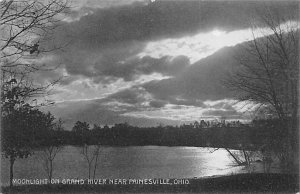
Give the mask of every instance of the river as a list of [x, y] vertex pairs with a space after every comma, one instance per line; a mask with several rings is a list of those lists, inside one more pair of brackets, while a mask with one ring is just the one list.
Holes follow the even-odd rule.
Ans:
[[[98, 165], [96, 173], [96, 178], [114, 179], [133, 178], [186, 178], [203, 177], [217, 175], [223, 175], [235, 173], [240, 173], [244, 171], [242, 168], [235, 165], [232, 159], [224, 149], [217, 150], [212, 153], [213, 148], [184, 147], [148, 146], [131, 146], [127, 147], [102, 147], [99, 154]], [[88, 166], [84, 157], [81, 153], [82, 147], [66, 146], [56, 155], [54, 162], [54, 167], [53, 178], [61, 179], [70, 178], [88, 178]], [[47, 178], [44, 168], [44, 164], [41, 155], [41, 151], [36, 151], [33, 155], [26, 159], [17, 159], [14, 166], [14, 178], [25, 179], [42, 179]], [[9, 164], [8, 160], [2, 158], [1, 167], [2, 184], [7, 185], [9, 181]]]

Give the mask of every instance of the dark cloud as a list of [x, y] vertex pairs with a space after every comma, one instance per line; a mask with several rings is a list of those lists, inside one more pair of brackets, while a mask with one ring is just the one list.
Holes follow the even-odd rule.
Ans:
[[[144, 49], [148, 41], [182, 37], [215, 29], [229, 31], [247, 28], [249, 19], [251, 14], [270, 2], [220, 1], [157, 1], [148, 5], [142, 4], [135, 4], [102, 9], [93, 9], [89, 15], [83, 16], [78, 20], [69, 23], [63, 22], [63, 24], [55, 33], [51, 43], [56, 44], [69, 42], [68, 46], [55, 52], [56, 61], [50, 62], [63, 64], [70, 76], [62, 83], [66, 85], [83, 76], [91, 78], [95, 83], [111, 83], [121, 78], [126, 81], [131, 81], [141, 75], [147, 75], [157, 72], [171, 77], [167, 79], [153, 81], [117, 92], [104, 99], [57, 104], [53, 110], [54, 114], [72, 124], [78, 120], [101, 124], [111, 124], [128, 121], [132, 124], [142, 125], [146, 123], [153, 125], [161, 121], [171, 124], [171, 121], [164, 120], [130, 117], [123, 114], [133, 111], [145, 110], [149, 108], [157, 109], [162, 108], [167, 104], [173, 104], [179, 107], [188, 106], [204, 107], [203, 101], [210, 100], [230, 99], [234, 96], [222, 85], [222, 81], [227, 72], [237, 64], [234, 58], [235, 52], [234, 48], [224, 48], [212, 55], [193, 64], [184, 55], [173, 58], [166, 56], [157, 59], [147, 56], [140, 58], [136, 56]], [[203, 113], [208, 116], [240, 116], [231, 106], [221, 103], [213, 106], [216, 109], [220, 108], [225, 110], [213, 110]], [[298, 2], [272, 2], [272, 6], [281, 14], [290, 13], [298, 11]], [[80, 17], [82, 13], [72, 13], [74, 17]], [[149, 101], [149, 105], [144, 104]]]
[[[179, 105], [191, 106], [204, 107], [204, 106], [203, 102], [197, 99], [191, 98], [175, 98], [174, 96], [170, 96], [168, 99], [168, 101], [170, 104]], [[180, 95], [177, 96], [181, 97]]]
[[[238, 65], [236, 60], [233, 58], [236, 56], [237, 50], [240, 50], [240, 45], [233, 47], [227, 47], [220, 50], [214, 54], [191, 65], [178, 65], [177, 69], [175, 65], [156, 63], [150, 63], [151, 70], [148, 73], [160, 68], [160, 72], [170, 72], [170, 69], [166, 68], [167, 66], [171, 66], [181, 73], [175, 75], [170, 78], [161, 80], [156, 80], [137, 86], [117, 92], [107, 97], [107, 99], [113, 99], [123, 103], [138, 104], [149, 100], [146, 96], [151, 96], [150, 106], [154, 108], [160, 108], [169, 103], [169, 104], [190, 106], [205, 107], [202, 101], [209, 100], [217, 100], [234, 98], [234, 95], [222, 83], [229, 71]], [[215, 108], [232, 109], [232, 106], [225, 102], [221, 102], [211, 107]], [[149, 57], [145, 57], [141, 61], [161, 62], [165, 59], [154, 59]], [[140, 64], [135, 67], [141, 71], [146, 65]], [[175, 59], [172, 61], [185, 61], [184, 57]], [[135, 65], [130, 68], [134, 70]], [[144, 69], [142, 73], [147, 73]]]
[[61, 118], [64, 122], [64, 126], [66, 130], [71, 130], [74, 125], [76, 121], [85, 121], [91, 124], [108, 125], [113, 125], [117, 123], [122, 123], [126, 122], [132, 125], [137, 126], [156, 126], [161, 123], [173, 125], [180, 124], [182, 121], [176, 121], [165, 119], [140, 118], [123, 115], [126, 111], [120, 110], [114, 110], [110, 109], [107, 105], [104, 105], [101, 101], [97, 100], [91, 100], [87, 101], [67, 102], [58, 103], [51, 107], [45, 107], [41, 109], [44, 111], [51, 111], [57, 118]]
[[161, 108], [165, 106], [166, 103], [167, 105], [167, 102], [166, 101], [156, 100], [152, 100], [154, 101], [150, 101], [149, 105], [152, 107], [157, 108]]
[[227, 98], [233, 98], [232, 94], [228, 90], [222, 83], [222, 81], [225, 77], [227, 72], [231, 70], [237, 63], [234, 59], [235, 52], [233, 47], [227, 47], [204, 59], [197, 62], [185, 69], [180, 75], [167, 79], [156, 81], [152, 81], [144, 84], [143, 87], [151, 94], [157, 99], [164, 100], [170, 100], [174, 99], [173, 104], [179, 104], [180, 100], [175, 101], [177, 99], [183, 99], [190, 102], [190, 104], [185, 103], [185, 105], [195, 105], [200, 102], [210, 99], [211, 100], [217, 100]]
[[[105, 100], [108, 101], [117, 101], [123, 103], [133, 104], [137, 107], [143, 103], [148, 102], [150, 107], [146, 106], [142, 108], [160, 108], [165, 106], [166, 104], [181, 105], [191, 106], [204, 107], [204, 105], [202, 101], [198, 99], [193, 96], [188, 97], [179, 91], [183, 88], [179, 88], [180, 86], [173, 83], [168, 84], [165, 88], [159, 84], [164, 83], [164, 80], [160, 81], [156, 81], [140, 86], [134, 86], [130, 88], [122, 90], [106, 97]], [[152, 83], [158, 83], [154, 87], [163, 89], [166, 91], [155, 91], [145, 87], [148, 86]], [[175, 88], [178, 93], [169, 93], [175, 91], [169, 88], [171, 87]], [[177, 78], [175, 77], [167, 80], [172, 80]]]
[[[107, 83], [115, 81], [120, 78], [125, 81], [129, 81], [133, 80], [141, 75], [148, 75], [152, 73], [160, 73], [164, 75], [171, 76], [176, 75], [183, 71], [190, 63], [188, 58], [184, 56], [178, 56], [174, 58], [166, 56], [158, 59], [147, 56], [140, 58], [135, 56], [140, 50], [140, 44], [134, 45], [128, 44], [126, 47], [102, 50], [103, 51], [76, 51], [68, 53], [64, 53], [59, 56], [61, 61], [65, 61], [65, 67], [67, 71], [70, 75], [81, 75], [92, 78], [96, 83]], [[72, 78], [67, 78], [64, 83], [70, 83], [72, 80]]]
[[139, 53], [143, 47], [142, 44], [131, 42], [127, 42], [127, 43], [115, 45], [111, 45], [112, 47], [108, 47], [104, 49], [88, 49], [82, 48], [82, 46], [75, 43], [74, 45], [70, 45], [65, 52], [57, 53], [58, 60], [64, 62], [67, 72], [71, 75], [81, 75], [92, 78], [103, 75], [108, 76], [121, 77], [125, 79], [128, 78], [125, 76], [131, 76], [132, 74], [130, 70], [132, 64], [127, 64], [123, 65], [122, 62], [126, 61], [130, 57], [135, 55]]
[[[253, 13], [266, 5], [280, 11], [279, 14], [284, 14], [297, 11], [297, 2], [268, 2], [212, 1], [208, 2], [204, 1], [156, 1], [153, 3], [146, 4], [143, 2], [122, 6], [103, 8], [89, 8], [83, 7], [84, 10], [78, 10], [79, 13], [88, 11], [85, 9], [90, 9], [90, 14], [83, 16], [79, 19], [69, 23], [63, 22], [60, 28], [58, 28], [50, 42], [60, 44], [69, 43], [62, 53], [60, 49], [56, 54], [60, 60], [65, 66], [69, 74], [74, 75], [82, 75], [93, 78], [99, 76], [107, 81], [107, 77], [120, 77], [127, 81], [132, 79], [136, 73], [147, 73], [155, 70], [139, 64], [140, 68], [130, 68], [141, 61], [132, 60], [138, 53], [142, 51], [147, 41], [186, 36], [216, 28], [227, 31], [241, 29], [249, 27], [248, 20]], [[129, 61], [134, 64], [120, 65]], [[77, 17], [73, 10], [72, 15]], [[103, 80], [97, 78], [98, 82]], [[156, 71], [161, 70], [157, 67]]]
[[189, 61], [187, 57], [183, 56], [179, 56], [173, 59], [169, 57], [163, 57], [158, 59], [147, 56], [141, 58], [136, 57], [132, 59], [121, 61], [116, 61], [116, 57], [106, 57], [99, 61], [100, 64], [94, 67], [94, 70], [98, 75], [107, 76], [118, 78], [122, 78], [126, 81], [131, 81], [136, 77], [140, 75], [148, 75], [155, 72], [160, 73], [164, 75], [170, 75], [170, 76], [178, 74], [182, 71], [189, 65]]
[[280, 14], [285, 14], [293, 12], [297, 13], [298, 2], [264, 2], [242, 1], [168, 1], [160, 1], [158, 0], [147, 5], [143, 3], [138, 3], [122, 6], [96, 10], [91, 14], [81, 17], [79, 21], [69, 23], [65, 28], [71, 32], [79, 41], [83, 41], [87, 45], [100, 47], [106, 44], [131, 40], [144, 40], [155, 39], [165, 37], [171, 37], [184, 35], [201, 31], [211, 30], [217, 26], [224, 30], [229, 31], [249, 27], [249, 19], [257, 13], [255, 12], [270, 6], [271, 10], [280, 11]]
[[157, 59], [147, 56], [146, 56], [141, 59], [135, 59], [135, 61], [129, 61], [129, 63], [137, 65], [136, 66], [136, 71], [145, 74], [149, 74], [154, 72], [158, 72], [167, 75], [176, 75], [182, 72], [190, 63], [188, 58], [184, 56], [178, 56], [173, 59], [170, 59], [170, 57], [164, 57]]
[[[114, 93], [103, 99], [86, 101], [81, 101], [74, 103], [63, 103], [54, 110], [64, 118], [71, 121], [80, 120], [85, 120], [93, 123], [106, 124], [111, 124], [121, 122], [130, 121], [135, 124], [142, 125], [141, 121], [145, 119], [149, 123], [154, 123], [157, 119], [138, 118], [131, 116], [125, 116], [122, 114], [133, 112], [144, 111], [163, 108], [167, 104], [173, 104], [175, 109], [180, 109], [184, 107], [189, 106], [208, 108], [209, 107], [217, 110], [211, 111], [206, 111], [204, 116], [211, 117], [225, 116], [240, 119], [241, 115], [229, 104], [221, 101], [216, 104], [209, 106], [203, 104], [203, 101], [210, 100], [232, 99], [233, 95], [222, 85], [222, 79], [226, 76], [226, 72], [231, 70], [237, 63], [234, 57], [240, 48], [240, 45], [233, 47], [227, 47], [220, 50], [214, 54], [191, 65], [184, 65], [183, 69], [178, 65], [176, 72], [181, 72], [167, 79], [157, 80], [134, 86]], [[170, 63], [162, 64], [155, 62], [169, 61], [169, 59], [154, 59], [149, 57], [145, 57], [140, 60], [150, 64], [151, 70], [146, 69], [147, 65], [135, 65], [131, 66], [132, 70], [147, 73], [160, 70], [160, 71], [171, 72], [167, 67], [173, 62], [179, 61], [178, 64], [183, 63], [180, 61], [186, 61], [185, 57], [180, 57], [173, 59]], [[166, 123], [173, 123], [169, 121]]]
[[108, 101], [115, 100], [122, 103], [135, 104], [141, 103], [145, 101], [146, 99], [145, 97], [146, 93], [143, 88], [133, 87], [132, 88], [123, 90], [115, 93], [111, 95], [110, 95], [106, 98]]

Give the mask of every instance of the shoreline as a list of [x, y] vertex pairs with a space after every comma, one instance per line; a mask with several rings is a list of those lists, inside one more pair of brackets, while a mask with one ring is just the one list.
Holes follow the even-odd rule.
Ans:
[[[219, 192], [217, 193], [246, 192], [277, 192], [294, 193], [299, 192], [299, 174], [277, 174], [255, 173], [251, 174], [242, 174], [197, 178], [187, 179], [189, 184], [164, 184], [167, 182], [160, 184], [101, 184], [103, 185], [89, 184], [76, 185], [68, 184], [44, 185], [24, 185], [9, 187], [2, 187], [2, 193], [95, 193], [99, 192], [104, 193], [118, 193], [122, 192], [131, 193], [169, 193], [180, 192], [196, 193]], [[171, 183], [178, 179], [168, 179]]]

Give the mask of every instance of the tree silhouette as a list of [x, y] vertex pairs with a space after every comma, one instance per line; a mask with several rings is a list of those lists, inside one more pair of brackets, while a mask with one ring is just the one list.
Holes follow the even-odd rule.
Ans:
[[81, 145], [88, 144], [89, 142], [90, 137], [89, 136], [90, 132], [90, 128], [89, 124], [85, 122], [77, 121], [72, 129], [73, 133], [74, 133], [77, 144]]
[[[10, 166], [10, 186], [12, 186], [13, 174], [13, 169], [14, 163], [17, 158], [26, 158], [33, 153], [33, 149], [41, 145], [45, 139], [45, 134], [47, 134], [47, 130], [52, 127], [52, 117], [48, 114], [46, 114], [34, 108], [28, 104], [16, 104], [16, 106], [9, 110], [9, 115], [6, 110], [2, 112], [2, 130], [1, 139], [2, 145], [1, 147], [5, 157], [9, 158]], [[8, 108], [4, 105], [4, 109]]]
[[[1, 41], [0, 48], [2, 56], [0, 57], [3, 59], [13, 58], [16, 59], [25, 55], [31, 55], [35, 53], [44, 52], [49, 50], [44, 50], [40, 47], [40, 43], [39, 39], [41, 40], [47, 37], [49, 33], [52, 33], [53, 29], [57, 26], [55, 24], [59, 22], [58, 15], [62, 13], [66, 10], [67, 6], [67, 1], [63, 0], [59, 0], [39, 1], [35, 0], [31, 1], [15, 0], [5, 0], [0, 3], [1, 14], [0, 19], [1, 33]], [[6, 67], [14, 64], [9, 64], [4, 65]]]
[[[49, 44], [50, 37], [58, 22], [59, 22], [58, 15], [63, 13], [63, 12], [67, 7], [67, 0], [59, 0], [39, 1], [35, 0], [31, 1], [15, 0], [5, 0], [0, 2], [0, 32], [0, 48], [1, 84], [1, 90], [7, 90], [7, 83], [14, 80], [17, 86], [14, 88], [18, 94], [19, 98], [21, 98], [25, 101], [37, 96], [47, 95], [52, 86], [56, 84], [60, 78], [51, 81], [47, 84], [36, 83], [32, 78], [34, 73], [38, 72], [38, 71], [55, 69], [56, 67], [52, 68], [46, 67], [46, 65], [39, 63], [36, 59], [39, 54], [52, 51], [62, 47], [57, 45], [49, 46], [40, 46], [43, 45]], [[35, 98], [35, 104], [38, 104], [38, 99]], [[46, 104], [43, 101], [41, 105]]]
[[[225, 83], [232, 90], [238, 92], [238, 99], [242, 101], [255, 103], [273, 113], [273, 117], [278, 117], [281, 121], [281, 127], [285, 129], [285, 133], [281, 137], [281, 142], [275, 143], [282, 145], [282, 153], [285, 153], [287, 160], [281, 162], [287, 162], [287, 166], [291, 166], [292, 162], [297, 156], [293, 155], [298, 152], [298, 129], [297, 124], [298, 112], [299, 56], [299, 30], [298, 22], [294, 21], [293, 16], [280, 16], [278, 12], [266, 8], [264, 12], [257, 13], [260, 19], [260, 23], [253, 26], [252, 33], [253, 37], [253, 41], [248, 42], [244, 48], [239, 48], [241, 52], [236, 57], [239, 63], [238, 70], [233, 72], [228, 78]], [[260, 26], [266, 26], [265, 30], [261, 30]]]
[[47, 52], [57, 48], [53, 47], [48, 49], [40, 46], [50, 39], [47, 39], [55, 27], [58, 21], [57, 16], [65, 10], [67, 1], [61, 0], [39, 1], [35, 0], [31, 1], [15, 0], [5, 0], [0, 2], [0, 50], [1, 82], [1, 106], [2, 116], [1, 114], [2, 124], [1, 128], [2, 150], [4, 155], [10, 159], [10, 184], [12, 187], [13, 169], [14, 162], [18, 158], [25, 158], [32, 154], [32, 148], [40, 144], [43, 136], [41, 132], [49, 128], [51, 124], [51, 116], [43, 113], [36, 108], [40, 105], [46, 105], [45, 101], [38, 103], [39, 98], [48, 94], [49, 90], [57, 81], [51, 81], [51, 83], [44, 85], [37, 83], [33, 80], [33, 73], [42, 70], [50, 70], [44, 66], [38, 63], [35, 60], [39, 53]]

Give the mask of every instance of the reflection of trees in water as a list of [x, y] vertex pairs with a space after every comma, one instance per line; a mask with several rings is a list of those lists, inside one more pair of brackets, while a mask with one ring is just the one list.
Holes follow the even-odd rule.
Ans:
[[263, 170], [265, 173], [269, 173], [273, 161], [272, 158], [272, 152], [269, 150], [264, 149], [263, 151], [261, 150], [250, 151], [245, 149], [237, 150], [231, 150], [227, 148], [208, 148], [209, 152], [212, 153], [220, 149], [225, 149], [227, 152], [229, 157], [234, 161], [236, 165], [241, 166], [245, 166], [248, 172], [250, 173], [254, 171], [256, 167], [252, 164], [255, 163], [263, 163]]

